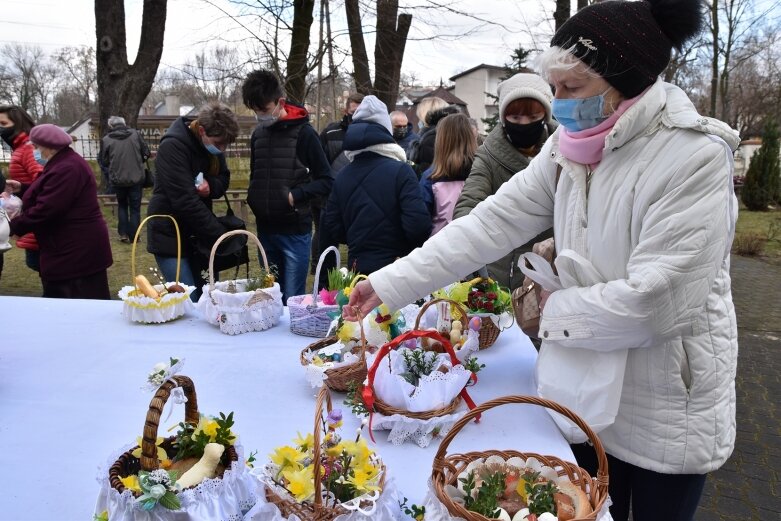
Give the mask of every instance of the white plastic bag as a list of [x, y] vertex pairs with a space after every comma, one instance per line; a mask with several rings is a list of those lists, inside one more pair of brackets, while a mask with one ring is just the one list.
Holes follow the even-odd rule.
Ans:
[[[598, 351], [575, 347], [566, 347], [543, 341], [535, 369], [538, 395], [571, 409], [579, 416], [597, 433], [613, 424], [619, 408], [628, 350]], [[557, 270], [561, 277], [555, 275], [549, 263], [536, 254], [524, 253], [517, 263], [523, 273], [550, 292], [566, 287], [592, 285], [603, 281], [602, 277], [588, 260], [572, 250], [566, 249], [558, 253], [556, 260]], [[587, 440], [586, 435], [571, 421], [550, 409], [546, 409], [568, 441], [572, 443], [581, 443]], [[526, 267], [527, 258], [535, 270], [531, 270]]]
[[4, 253], [12, 248], [12, 247], [9, 241], [10, 233], [10, 220], [8, 217], [4, 208], [0, 206], [0, 254]]

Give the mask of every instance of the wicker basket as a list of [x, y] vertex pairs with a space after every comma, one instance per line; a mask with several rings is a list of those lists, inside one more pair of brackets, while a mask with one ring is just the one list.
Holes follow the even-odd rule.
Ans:
[[204, 319], [211, 324], [218, 326], [223, 333], [234, 335], [249, 332], [266, 330], [277, 324], [283, 313], [282, 296], [279, 285], [276, 281], [271, 287], [249, 291], [244, 290], [249, 279], [243, 279], [215, 282], [214, 275], [214, 257], [220, 242], [234, 235], [245, 235], [254, 242], [260, 252], [264, 267], [267, 272], [269, 268], [265, 252], [258, 238], [253, 234], [244, 230], [234, 230], [224, 234], [217, 239], [212, 247], [209, 262], [209, 284], [205, 287], [197, 305]]
[[[462, 323], [462, 331], [466, 332], [468, 328], [468, 318], [464, 307], [459, 303], [453, 300], [441, 298], [436, 298], [428, 301], [421, 307], [416, 318], [413, 330], [420, 330], [420, 322], [426, 311], [432, 305], [442, 302], [447, 302], [458, 310], [460, 317], [459, 321]], [[444, 347], [438, 348], [431, 348], [425, 347], [424, 349], [436, 352], [443, 353], [445, 352]]]
[[473, 315], [469, 317], [477, 316], [481, 321], [481, 326], [479, 332], [479, 349], [483, 350], [493, 345], [497, 339], [501, 331], [497, 325], [494, 322], [490, 316], [481, 316]]
[[376, 396], [373, 385], [375, 375], [381, 361], [390, 351], [409, 339], [425, 337], [435, 339], [443, 345], [445, 352], [449, 354], [453, 365], [460, 364], [449, 341], [437, 332], [429, 331], [412, 330], [400, 335], [381, 347], [367, 375], [368, 384], [361, 390], [364, 402], [368, 410], [380, 413], [385, 416], [399, 415], [420, 420], [427, 420], [437, 417], [452, 414], [458, 409], [462, 399], [466, 402], [470, 409], [476, 407], [465, 387], [449, 404], [441, 408], [428, 411], [413, 412], [388, 405]]
[[[496, 455], [506, 459], [513, 457], [519, 457], [525, 460], [532, 457], [555, 470], [559, 476], [567, 476], [573, 484], [580, 487], [589, 498], [593, 511], [590, 515], [571, 521], [595, 521], [607, 497], [608, 483], [608, 469], [607, 458], [600, 440], [587, 424], [572, 411], [551, 401], [541, 398], [529, 396], [508, 396], [488, 401], [470, 411], [459, 420], [442, 440], [433, 462], [431, 482], [436, 497], [447, 509], [450, 514], [468, 521], [491, 521], [490, 518], [468, 510], [462, 505], [455, 502], [445, 491], [446, 485], [457, 486], [458, 477], [472, 461]], [[537, 405], [551, 409], [569, 418], [585, 432], [593, 445], [597, 454], [598, 464], [597, 478], [593, 478], [583, 469], [575, 464], [564, 461], [554, 456], [544, 456], [533, 453], [525, 453], [512, 450], [499, 451], [493, 450], [460, 454], [446, 455], [447, 449], [454, 438], [471, 419], [488, 410], [503, 405], [516, 403]]]
[[146, 296], [139, 289], [137, 285], [123, 287], [118, 293], [119, 298], [123, 301], [123, 315], [131, 321], [141, 323], [162, 323], [174, 320], [193, 308], [190, 295], [195, 288], [193, 286], [181, 285], [179, 281], [181, 258], [181, 242], [178, 224], [171, 215], [150, 215], [141, 222], [135, 234], [131, 252], [131, 276], [136, 277], [136, 253], [138, 242], [142, 228], [152, 218], [167, 218], [173, 222], [177, 236], [177, 256], [176, 279], [175, 283], [168, 283], [165, 288], [161, 285], [156, 285], [155, 290], [161, 291], [177, 284], [186, 290], [182, 293], [173, 292], [167, 293], [156, 299]]
[[334, 252], [336, 256], [336, 269], [340, 268], [340, 257], [339, 250], [332, 246], [322, 252], [317, 264], [311, 297], [312, 301], [308, 304], [302, 304], [309, 295], [290, 296], [287, 301], [290, 317], [290, 329], [292, 333], [305, 336], [323, 338], [327, 336], [332, 321], [331, 314], [339, 310], [339, 305], [324, 305], [318, 294], [318, 287], [322, 265], [328, 253]]
[[[199, 414], [195, 389], [193, 382], [189, 377], [176, 375], [159, 387], [149, 406], [144, 427], [141, 447], [142, 451], [141, 458], [135, 458], [132, 454], [137, 446], [122, 454], [109, 469], [109, 480], [111, 487], [121, 493], [126, 489], [119, 478], [136, 474], [141, 470], [150, 472], [159, 468], [159, 462], [157, 456], [157, 448], [155, 444], [157, 439], [161, 414], [173, 388], [178, 387], [182, 388], [187, 399], [185, 406], [185, 422], [192, 425], [197, 425], [199, 421]], [[232, 445], [226, 448], [222, 461], [227, 462], [228, 466], [233, 462], [238, 461], [238, 454], [236, 448]], [[161, 446], [170, 455], [176, 452], [171, 447], [176, 437], [168, 437]], [[221, 464], [218, 468], [219, 477], [223, 476], [224, 468]], [[134, 492], [135, 497], [140, 496], [141, 492]]]
[[[332, 368], [325, 370], [325, 385], [330, 389], [337, 392], [347, 392], [351, 383], [360, 385], [367, 377], [366, 354], [367, 344], [362, 320], [358, 320], [361, 335], [359, 349], [359, 360], [352, 363]], [[320, 340], [309, 345], [301, 351], [300, 358], [301, 365], [305, 367], [310, 365], [307, 355], [324, 347], [338, 342], [337, 336], [330, 336], [330, 337]]]
[[[322, 482], [323, 470], [321, 466], [320, 450], [321, 446], [321, 430], [323, 422], [323, 405], [326, 404], [326, 414], [331, 412], [332, 404], [329, 391], [324, 387], [319, 392], [316, 400], [313, 437], [314, 486], [315, 490], [314, 501], [299, 503], [294, 498], [281, 496], [270, 486], [265, 487], [265, 495], [268, 502], [277, 506], [284, 517], [288, 518], [293, 515], [297, 516], [301, 521], [330, 521], [341, 515], [351, 513], [339, 504], [331, 506], [323, 505], [322, 498]], [[385, 485], [386, 468], [382, 465], [379, 485], [382, 490]]]

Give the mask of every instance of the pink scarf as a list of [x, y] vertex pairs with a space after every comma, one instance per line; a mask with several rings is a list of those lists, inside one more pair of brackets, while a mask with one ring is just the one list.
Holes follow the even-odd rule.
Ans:
[[638, 101], [644, 93], [642, 93], [634, 98], [622, 101], [613, 114], [597, 126], [588, 129], [572, 132], [563, 128], [559, 138], [559, 148], [562, 155], [569, 160], [594, 168], [601, 162], [606, 138], [621, 115]]

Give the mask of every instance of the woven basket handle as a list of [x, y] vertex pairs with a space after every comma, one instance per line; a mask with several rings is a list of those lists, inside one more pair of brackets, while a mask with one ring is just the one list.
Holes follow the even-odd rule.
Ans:
[[332, 409], [332, 403], [329, 391], [326, 386], [322, 386], [317, 396], [315, 408], [315, 414], [313, 436], [314, 485], [315, 493], [314, 503], [319, 507], [322, 503], [322, 488], [321, 484], [323, 471], [322, 473], [320, 451], [320, 434], [322, 427], [322, 421], [323, 405], [325, 402], [326, 408], [326, 414], [330, 413]]
[[451, 299], [441, 298], [435, 298], [425, 303], [420, 309], [416, 318], [414, 329], [419, 329], [421, 319], [428, 308], [433, 305], [440, 302], [447, 302], [458, 310], [461, 315], [460, 321], [463, 327], [463, 331], [466, 331], [468, 327], [468, 317], [467, 312], [463, 305], [456, 301]]
[[151, 215], [142, 220], [137, 230], [133, 242], [131, 256], [131, 276], [134, 280], [134, 284], [137, 290], [139, 289], [137, 284], [135, 283], [136, 269], [136, 250], [140, 234], [143, 227], [150, 219], [157, 218], [169, 218], [173, 223], [175, 228], [177, 239], [177, 259], [175, 283], [179, 284], [181, 256], [181, 243], [180, 232], [177, 221], [170, 215]]
[[176, 375], [159, 386], [149, 406], [144, 427], [142, 441], [141, 469], [147, 471], [157, 470], [159, 466], [157, 455], [156, 441], [158, 436], [160, 417], [172, 390], [176, 387], [181, 387], [187, 399], [185, 406], [185, 422], [192, 425], [197, 425], [199, 421], [199, 416], [196, 391], [192, 381], [188, 376]]
[[551, 409], [558, 413], [563, 415], [576, 424], [588, 437], [596, 451], [598, 462], [598, 469], [596, 478], [598, 490], [603, 494], [607, 495], [608, 481], [608, 466], [606, 454], [599, 438], [594, 432], [579, 416], [569, 409], [552, 401], [540, 397], [517, 395], [512, 395], [494, 399], [486, 402], [469, 411], [457, 421], [441, 441], [433, 462], [433, 474], [444, 467], [444, 462], [448, 447], [455, 437], [471, 419], [490, 409], [503, 405], [512, 404], [531, 404]]
[[210, 295], [214, 290], [214, 260], [219, 244], [224, 240], [232, 236], [239, 235], [245, 235], [254, 241], [260, 252], [263, 260], [264, 268], [267, 272], [269, 268], [267, 258], [264, 250], [257, 236], [245, 230], [232, 230], [221, 235], [214, 243], [211, 250], [209, 260], [209, 285]]
[[337, 247], [331, 246], [322, 252], [319, 258], [316, 268], [313, 285], [313, 290], [312, 294], [313, 298], [313, 306], [317, 308], [317, 302], [318, 286], [322, 265], [328, 253], [333, 251], [336, 256], [336, 267], [337, 271], [340, 267], [341, 263], [340, 253]]

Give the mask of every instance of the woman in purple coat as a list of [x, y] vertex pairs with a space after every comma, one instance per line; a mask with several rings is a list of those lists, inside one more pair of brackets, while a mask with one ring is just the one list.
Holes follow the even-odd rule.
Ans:
[[22, 194], [23, 207], [22, 213], [10, 221], [11, 234], [19, 236], [33, 231], [38, 239], [40, 251], [40, 271], [45, 297], [60, 298], [110, 299], [110, 295], [106, 270], [113, 263], [108, 230], [98, 203], [95, 177], [88, 163], [70, 147], [71, 137], [56, 125], [45, 124], [33, 127], [29, 138], [35, 147], [35, 159], [46, 166], [40, 175], [29, 185], [13, 181], [7, 182], [13, 191]]

